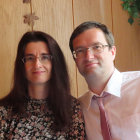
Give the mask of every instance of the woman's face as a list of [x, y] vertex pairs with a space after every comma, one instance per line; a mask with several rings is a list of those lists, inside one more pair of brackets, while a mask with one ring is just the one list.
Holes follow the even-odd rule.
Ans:
[[37, 41], [39, 42], [32, 42], [28, 43], [25, 49], [25, 55], [24, 59], [25, 67], [26, 77], [29, 83], [30, 84], [34, 84], [36, 85], [45, 84], [50, 80], [51, 76], [52, 65], [50, 53], [48, 48], [45, 42], [41, 41]]

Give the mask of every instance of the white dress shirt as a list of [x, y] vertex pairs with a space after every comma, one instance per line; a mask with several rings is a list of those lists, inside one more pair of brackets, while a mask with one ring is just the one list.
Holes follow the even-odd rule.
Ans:
[[[109, 94], [103, 99], [104, 103], [105, 110], [107, 114], [109, 126], [110, 126], [111, 133], [113, 140], [140, 140], [140, 71], [129, 72], [125, 72], [121, 73], [116, 69], [115, 70], [107, 84], [105, 88], [100, 96], [101, 96], [105, 93]], [[95, 93], [89, 91], [79, 98], [82, 108], [85, 120], [86, 129], [87, 137], [88, 140], [103, 140], [102, 133], [101, 135], [100, 117], [100, 113], [98, 105], [96, 100], [92, 98], [95, 94]]]

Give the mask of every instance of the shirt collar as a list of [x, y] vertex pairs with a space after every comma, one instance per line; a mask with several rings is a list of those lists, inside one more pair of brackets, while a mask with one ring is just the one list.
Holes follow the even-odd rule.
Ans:
[[[104, 92], [115, 96], [119, 97], [121, 96], [121, 92], [122, 78], [122, 74], [116, 69], [115, 69], [105, 88], [100, 96], [104, 95]], [[85, 96], [86, 104], [85, 104], [87, 109], [89, 109], [89, 107], [90, 107], [93, 96], [99, 96], [99, 95], [96, 94], [91, 91], [90, 91], [86, 93]]]
[[106, 92], [115, 96], [120, 97], [121, 95], [121, 91], [122, 79], [122, 75], [116, 68], [112, 75], [107, 84], [104, 90], [102, 91], [105, 92]]
[[84, 105], [88, 110], [91, 104], [92, 99], [94, 95], [92, 91], [87, 91], [89, 92], [86, 92], [83, 96], [79, 97], [79, 101], [80, 99]]

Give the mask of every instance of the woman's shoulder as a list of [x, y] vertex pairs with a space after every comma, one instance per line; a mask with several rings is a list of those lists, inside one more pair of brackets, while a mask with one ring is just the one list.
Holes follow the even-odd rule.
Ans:
[[74, 97], [72, 97], [72, 108], [77, 110], [81, 110], [81, 108], [79, 100]]
[[0, 112], [3, 112], [7, 111], [7, 107], [5, 106], [0, 106]]
[[9, 113], [10, 109], [8, 106], [0, 106], [0, 119], [4, 117], [8, 116], [8, 111]]
[[78, 105], [80, 105], [80, 103], [78, 99], [72, 96], [71, 99], [72, 97], [72, 103]]

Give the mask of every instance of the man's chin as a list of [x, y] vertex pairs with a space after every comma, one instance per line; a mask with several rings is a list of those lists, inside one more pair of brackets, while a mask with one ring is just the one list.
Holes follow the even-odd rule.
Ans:
[[99, 69], [98, 69], [94, 67], [91, 69], [87, 69], [82, 73], [81, 74], [85, 77], [93, 75], [91, 76], [96, 75], [99, 73]]

